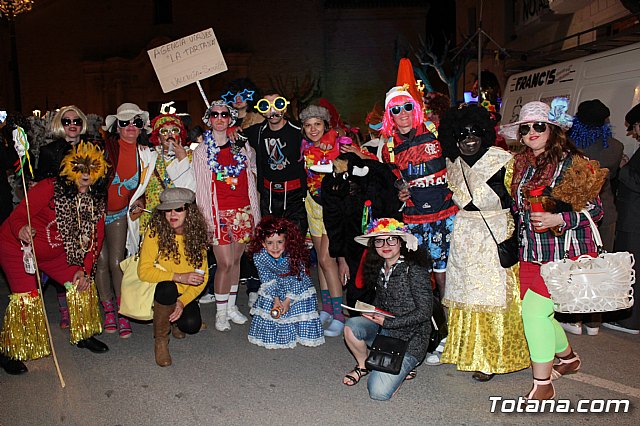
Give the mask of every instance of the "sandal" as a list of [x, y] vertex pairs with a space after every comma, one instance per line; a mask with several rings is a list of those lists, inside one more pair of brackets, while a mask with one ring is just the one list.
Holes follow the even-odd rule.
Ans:
[[364, 377], [368, 375], [370, 371], [369, 370], [365, 368], [361, 368], [356, 365], [353, 370], [354, 371], [351, 372], [356, 374], [354, 375], [350, 373], [345, 375], [344, 378], [345, 378], [351, 382], [347, 383], [343, 382], [344, 385], [348, 386], [352, 386], [356, 385], [360, 381], [362, 377]]
[[410, 371], [405, 378], [405, 381], [407, 381], [415, 379], [417, 375], [417, 373], [416, 369], [414, 369]]
[[[574, 355], [570, 358], [558, 358], [559, 362], [553, 365], [553, 368], [551, 376], [552, 380], [558, 379], [564, 375], [571, 374], [578, 372], [581, 366], [581, 360], [577, 353], [573, 352], [568, 356]], [[575, 363], [578, 364], [571, 365]]]
[[555, 398], [556, 396], [555, 388], [554, 387], [551, 378], [545, 380], [541, 380], [533, 378], [533, 383], [534, 381], [533, 387], [529, 394], [524, 397], [525, 399], [530, 400], [539, 400], [539, 398], [535, 398], [534, 396], [538, 390], [538, 386], [544, 386], [551, 385], [553, 392], [552, 396], [548, 398], [544, 398], [550, 400]]

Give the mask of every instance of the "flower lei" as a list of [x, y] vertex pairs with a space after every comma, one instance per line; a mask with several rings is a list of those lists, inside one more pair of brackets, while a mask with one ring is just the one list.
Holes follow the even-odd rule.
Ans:
[[377, 219], [372, 221], [367, 230], [367, 234], [382, 232], [399, 231], [407, 233], [409, 232], [408, 227], [404, 223], [397, 220], [393, 218], [383, 218], [381, 219]]
[[233, 191], [238, 182], [237, 178], [247, 166], [246, 164], [247, 158], [239, 151], [233, 155], [233, 159], [236, 161], [236, 165], [221, 166], [217, 161], [217, 157], [221, 150], [216, 144], [211, 131], [206, 131], [203, 135], [204, 142], [207, 147], [208, 164], [211, 170], [216, 176], [216, 180], [223, 181], [229, 185]]

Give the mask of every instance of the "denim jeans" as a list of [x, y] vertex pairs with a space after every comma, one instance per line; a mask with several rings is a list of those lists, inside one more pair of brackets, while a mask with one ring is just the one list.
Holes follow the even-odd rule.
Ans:
[[[370, 398], [381, 401], [390, 399], [401, 385], [409, 372], [417, 366], [418, 360], [413, 356], [408, 353], [405, 353], [401, 369], [399, 374], [395, 375], [374, 370], [370, 372], [367, 385]], [[379, 326], [373, 322], [363, 317], [353, 317], [347, 319], [345, 326], [350, 328], [356, 338], [366, 342], [367, 346], [371, 345], [378, 331]], [[381, 329], [380, 333], [386, 336], [385, 329]]]

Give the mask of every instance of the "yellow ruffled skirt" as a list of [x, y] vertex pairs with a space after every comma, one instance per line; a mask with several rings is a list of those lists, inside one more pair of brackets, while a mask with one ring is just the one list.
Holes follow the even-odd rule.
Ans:
[[[51, 349], [46, 328], [45, 317], [41, 302], [41, 296], [37, 290], [26, 293], [9, 294], [9, 304], [6, 310], [0, 334], [0, 351], [10, 358], [24, 361], [42, 358], [51, 354]], [[70, 343], [75, 344], [82, 340], [86, 339], [102, 332], [101, 317], [98, 304], [97, 291], [93, 282], [87, 291], [79, 292], [74, 285], [66, 285], [67, 291], [67, 300], [70, 316]]]
[[441, 363], [456, 364], [459, 371], [480, 371], [486, 373], [500, 374], [512, 372], [528, 368], [530, 364], [530, 359], [521, 316], [521, 304], [517, 279], [518, 265], [507, 270], [507, 280], [515, 280], [515, 285], [506, 285], [509, 290], [506, 311], [502, 313], [490, 312], [479, 312], [457, 307], [449, 308], [448, 328], [449, 332], [444, 351], [441, 357]]

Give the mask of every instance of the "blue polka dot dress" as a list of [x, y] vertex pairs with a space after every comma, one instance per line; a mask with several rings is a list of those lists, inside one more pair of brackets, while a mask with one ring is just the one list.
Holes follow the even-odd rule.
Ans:
[[[294, 348], [298, 343], [305, 346], [318, 346], [324, 343], [323, 329], [317, 310], [317, 300], [316, 291], [309, 276], [305, 273], [300, 278], [292, 276], [280, 276], [289, 271], [289, 260], [287, 256], [276, 260], [263, 249], [254, 255], [254, 262], [257, 268], [262, 284], [258, 293], [258, 298], [250, 312], [253, 317], [249, 332], [248, 339], [251, 343], [271, 349]], [[291, 299], [289, 311], [276, 319], [272, 318], [270, 314], [274, 300], [277, 296], [283, 301], [287, 298]]]

